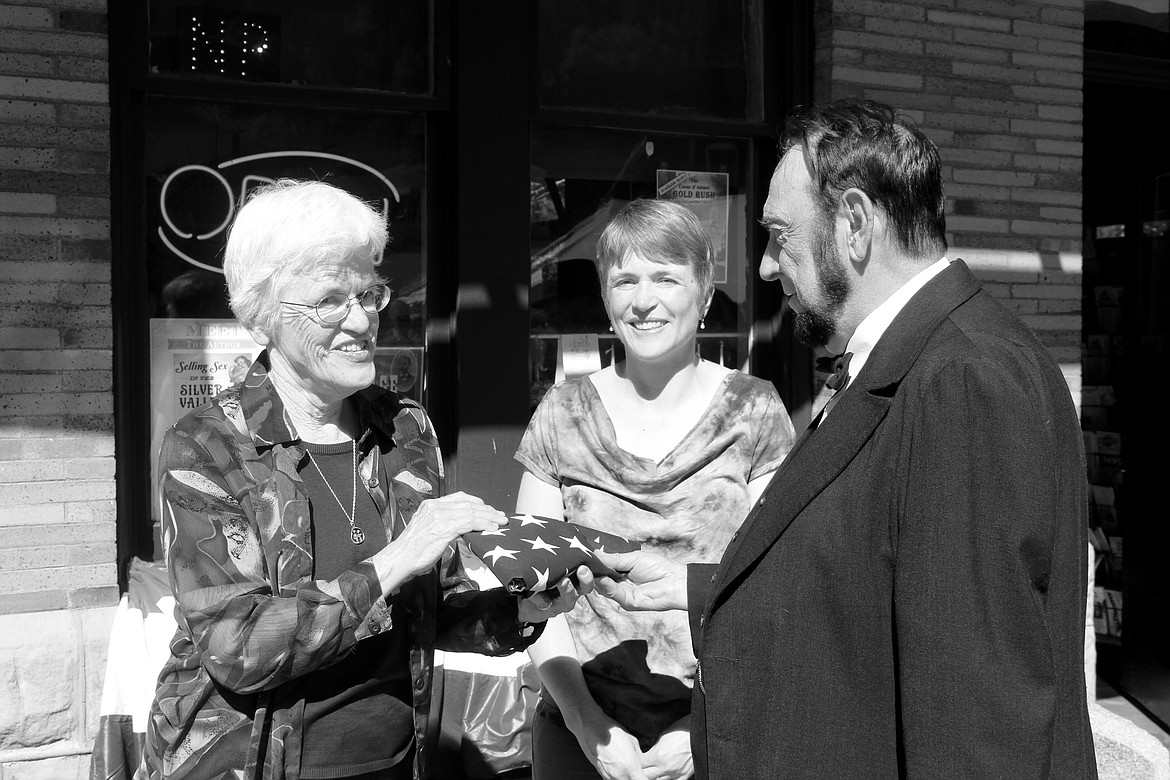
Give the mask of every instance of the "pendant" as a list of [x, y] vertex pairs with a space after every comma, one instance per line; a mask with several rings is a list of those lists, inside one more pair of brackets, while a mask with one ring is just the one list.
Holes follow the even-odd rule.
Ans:
[[351, 540], [354, 545], [361, 545], [365, 540], [365, 535], [363, 531], [360, 527], [354, 526], [351, 529]]

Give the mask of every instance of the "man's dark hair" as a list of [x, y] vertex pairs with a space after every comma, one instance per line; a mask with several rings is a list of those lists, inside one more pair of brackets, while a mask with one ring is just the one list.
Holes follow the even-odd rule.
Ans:
[[945, 200], [942, 187], [940, 159], [936, 147], [909, 119], [898, 115], [889, 106], [870, 100], [844, 99], [822, 107], [801, 107], [789, 118], [780, 142], [780, 156], [796, 145], [803, 147], [812, 171], [813, 185], [820, 198], [820, 211], [830, 219], [836, 210], [839, 196], [850, 187], [862, 190], [884, 212], [902, 249], [916, 256], [936, 256], [946, 252]]

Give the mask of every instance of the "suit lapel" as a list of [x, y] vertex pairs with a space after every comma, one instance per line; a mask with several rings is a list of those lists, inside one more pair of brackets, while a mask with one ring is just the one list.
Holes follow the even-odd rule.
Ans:
[[868, 394], [860, 387], [846, 389], [829, 417], [814, 430], [807, 431], [775, 476], [757, 507], [745, 522], [739, 534], [722, 559], [717, 576], [721, 588], [732, 582], [780, 536], [803, 509], [851, 463], [887, 413], [892, 398]]
[[774, 544], [797, 517], [856, 457], [888, 412], [900, 382], [914, 364], [931, 335], [953, 310], [980, 290], [980, 285], [961, 260], [956, 260], [914, 295], [880, 338], [860, 376], [846, 388], [830, 414], [815, 430], [806, 430], [772, 480], [759, 503], [750, 514], [720, 562], [710, 603], [705, 606], [708, 613], [719, 602], [721, 593], [728, 588]]

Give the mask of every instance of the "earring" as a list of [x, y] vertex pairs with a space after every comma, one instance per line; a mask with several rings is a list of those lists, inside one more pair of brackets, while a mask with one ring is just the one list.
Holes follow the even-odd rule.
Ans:
[[612, 322], [611, 322], [608, 327], [608, 331], [611, 333], [614, 332], [614, 328], [613, 327]]
[[699, 329], [701, 330], [705, 330], [705, 317], [702, 317], [699, 324]]

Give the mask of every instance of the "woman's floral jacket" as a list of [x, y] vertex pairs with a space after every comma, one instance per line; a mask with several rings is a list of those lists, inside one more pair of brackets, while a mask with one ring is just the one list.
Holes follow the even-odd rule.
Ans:
[[[298, 677], [343, 659], [359, 641], [391, 628], [391, 613], [372, 565], [364, 564], [332, 581], [314, 581], [309, 503], [297, 470], [306, 454], [268, 377], [267, 355], [262, 353], [244, 381], [185, 417], [167, 432], [159, 455], [162, 532], [168, 574], [176, 597], [177, 629], [151, 710], [142, 777], [159, 778], [298, 780], [304, 702], [298, 695]], [[500, 590], [479, 592], [465, 575], [454, 545], [431, 571], [406, 583], [395, 595], [409, 616], [410, 668], [414, 691], [415, 777], [424, 777], [427, 758], [426, 728], [430, 704], [434, 648], [503, 656], [530, 645], [540, 631], [520, 633], [515, 598]], [[443, 463], [432, 423], [420, 405], [372, 387], [354, 396], [361, 430], [359, 475], [381, 514], [388, 539], [395, 538], [423, 500], [443, 495]]]

